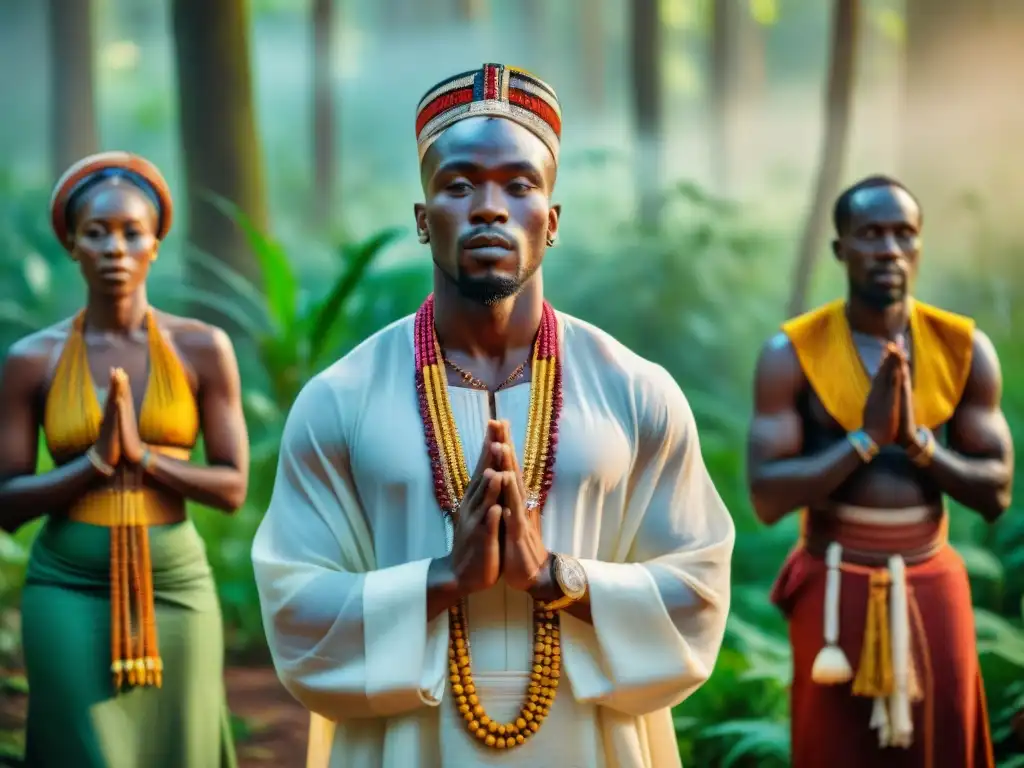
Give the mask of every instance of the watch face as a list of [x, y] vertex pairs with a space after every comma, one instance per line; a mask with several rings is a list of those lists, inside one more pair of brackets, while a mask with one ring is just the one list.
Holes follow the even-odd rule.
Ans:
[[577, 560], [559, 556], [557, 563], [557, 574], [560, 585], [567, 596], [578, 599], [585, 593], [587, 586], [586, 574], [582, 566]]

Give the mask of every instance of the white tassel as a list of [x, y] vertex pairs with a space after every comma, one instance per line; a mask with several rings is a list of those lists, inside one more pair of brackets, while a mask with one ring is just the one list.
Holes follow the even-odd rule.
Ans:
[[873, 707], [869, 728], [878, 730], [879, 748], [885, 748], [891, 745], [891, 735], [890, 714], [887, 705], [886, 699], [882, 697], [877, 697], [873, 699]]
[[908, 599], [905, 568], [903, 558], [897, 555], [890, 558], [889, 565], [891, 580], [890, 603], [890, 631], [895, 689], [889, 703], [892, 730], [891, 739], [891, 746], [906, 748], [910, 747], [913, 741], [913, 724], [911, 710], [911, 646]]
[[853, 670], [846, 656], [838, 644], [839, 632], [840, 589], [842, 548], [840, 544], [832, 541], [826, 551], [826, 586], [824, 612], [824, 638], [825, 644], [815, 659], [811, 674], [813, 682], [825, 685], [830, 685], [846, 683], [853, 679]]

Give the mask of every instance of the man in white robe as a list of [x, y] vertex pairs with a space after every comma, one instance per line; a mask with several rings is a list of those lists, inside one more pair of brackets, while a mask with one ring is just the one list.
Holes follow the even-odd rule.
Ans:
[[[490, 64], [437, 85], [420, 101], [417, 124], [425, 202], [415, 207], [417, 229], [434, 256], [433, 323], [448, 375], [447, 393], [467, 467], [491, 448], [517, 458], [484, 474], [501, 490], [484, 502], [482, 527], [466, 531], [473, 510], [463, 510], [451, 531], [439, 505], [417, 387], [415, 318], [404, 318], [372, 336], [302, 388], [286, 423], [272, 500], [254, 541], [252, 555], [269, 643], [278, 674], [289, 691], [313, 713], [307, 766], [313, 768], [461, 768], [523, 765], [532, 768], [670, 768], [681, 765], [670, 710], [707, 681], [721, 646], [728, 611], [734, 526], [703, 463], [694, 416], [680, 388], [662, 367], [638, 357], [596, 327], [556, 312], [562, 402], [553, 479], [542, 513], [529, 516], [531, 535], [513, 536], [510, 484], [523, 464], [531, 402], [530, 353], [544, 310], [541, 262], [557, 231], [559, 207], [551, 204], [560, 138], [560, 111], [552, 89], [524, 71]], [[480, 703], [496, 722], [514, 720], [531, 679], [534, 601], [567, 605], [560, 611], [562, 679], [548, 716], [529, 740], [513, 749], [489, 749], [467, 729], [449, 682], [449, 607], [463, 600], [472, 650], [472, 670]], [[555, 565], [582, 576], [586, 591], [567, 590]]]

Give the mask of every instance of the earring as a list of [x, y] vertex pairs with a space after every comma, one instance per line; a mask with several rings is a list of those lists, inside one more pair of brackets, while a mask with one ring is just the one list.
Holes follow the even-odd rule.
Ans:
[[549, 234], [547, 237], [546, 243], [549, 248], [555, 246], [557, 238], [557, 234]]
[[425, 230], [418, 232], [418, 241], [422, 244], [427, 244], [429, 241], [429, 232]]

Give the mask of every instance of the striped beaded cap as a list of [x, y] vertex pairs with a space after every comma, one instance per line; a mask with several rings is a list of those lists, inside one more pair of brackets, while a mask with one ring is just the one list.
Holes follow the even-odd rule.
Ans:
[[547, 84], [524, 70], [504, 65], [488, 63], [478, 70], [469, 71], [451, 77], [432, 87], [420, 101], [416, 112], [416, 134], [420, 160], [429, 147], [449, 126], [463, 119], [476, 116], [496, 116], [511, 120], [530, 130], [542, 140], [557, 160], [561, 133], [561, 111], [555, 91]]

